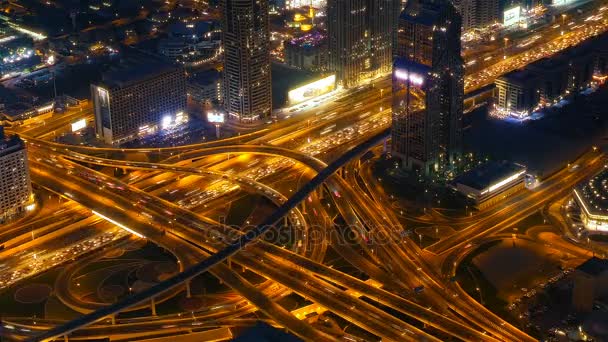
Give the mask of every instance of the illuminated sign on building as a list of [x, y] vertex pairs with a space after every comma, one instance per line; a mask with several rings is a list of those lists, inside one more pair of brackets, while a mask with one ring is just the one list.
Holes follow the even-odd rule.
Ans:
[[490, 193], [500, 188], [505, 185], [510, 183], [516, 180], [527, 171], [523, 170], [508, 177], [493, 184], [487, 189], [481, 192], [483, 193], [481, 194]]
[[207, 114], [207, 118], [208, 122], [213, 123], [224, 123], [225, 121], [225, 116], [223, 113], [209, 112]]
[[80, 130], [86, 127], [86, 119], [81, 119], [71, 124], [72, 133]]
[[517, 6], [515, 7], [504, 11], [503, 16], [504, 20], [503, 21], [503, 25], [506, 27], [514, 25], [519, 23], [520, 19], [521, 11], [521, 6]]
[[552, 3], [555, 6], [562, 6], [570, 3], [574, 1], [575, 0], [553, 0]]
[[417, 86], [421, 86], [424, 82], [424, 77], [421, 75], [409, 72], [409, 71], [401, 69], [395, 69], [394, 74], [395, 77], [400, 80], [407, 81], [411, 81], [409, 82]]
[[336, 76], [332, 74], [332, 75], [326, 77], [312, 82], [305, 85], [289, 91], [288, 96], [289, 103], [292, 105], [306, 101], [318, 96], [322, 95], [334, 90], [335, 86]]

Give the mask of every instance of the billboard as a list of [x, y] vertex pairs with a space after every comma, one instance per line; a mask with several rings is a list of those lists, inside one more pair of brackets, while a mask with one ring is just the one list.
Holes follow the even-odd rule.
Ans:
[[71, 128], [72, 132], [75, 132], [80, 130], [86, 127], [86, 119], [81, 119], [73, 123], [71, 123]]
[[312, 82], [305, 85], [289, 91], [288, 96], [289, 104], [293, 105], [299, 103], [309, 100], [317, 96], [322, 95], [334, 90], [335, 86], [336, 76], [334, 74]]
[[553, 0], [552, 3], [552, 5], [557, 6], [561, 6], [566, 5], [574, 1], [575, 0]]
[[517, 6], [512, 8], [511, 8], [504, 11], [503, 16], [503, 24], [505, 27], [514, 25], [519, 23], [520, 19], [521, 11], [521, 6]]
[[207, 114], [207, 118], [208, 122], [213, 123], [224, 123], [225, 121], [225, 114], [221, 113], [213, 112], [208, 112]]

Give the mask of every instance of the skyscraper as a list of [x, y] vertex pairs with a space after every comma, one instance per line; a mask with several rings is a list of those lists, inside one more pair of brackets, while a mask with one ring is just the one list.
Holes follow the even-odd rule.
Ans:
[[428, 175], [450, 167], [458, 158], [461, 153], [462, 143], [462, 121], [464, 90], [464, 68], [461, 56], [461, 17], [449, 0], [413, 0], [408, 3], [399, 20], [397, 54], [393, 67], [393, 110], [392, 153], [402, 159], [403, 166], [409, 169], [416, 168]]
[[268, 15], [268, 0], [222, 0], [222, 40], [224, 51], [224, 107], [229, 116], [242, 121], [250, 121], [263, 118], [270, 115], [272, 105]]
[[33, 203], [32, 189], [31, 184], [28, 165], [27, 154], [24, 142], [16, 135], [9, 138], [5, 137], [3, 127], [0, 125], [0, 222], [7, 218], [24, 210], [29, 204]]
[[395, 6], [400, 6], [397, 2], [390, 0], [329, 0], [327, 13], [329, 42], [328, 46], [329, 62], [330, 69], [336, 72], [336, 76], [338, 83], [347, 88], [359, 85], [362, 80], [380, 74], [390, 72], [392, 60], [392, 42], [394, 27], [394, 18]]

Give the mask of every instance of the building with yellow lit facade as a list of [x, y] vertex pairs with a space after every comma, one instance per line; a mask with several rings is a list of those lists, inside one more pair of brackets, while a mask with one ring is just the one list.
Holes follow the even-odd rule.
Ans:
[[329, 69], [336, 74], [337, 84], [346, 88], [350, 88], [358, 86], [363, 82], [377, 76], [390, 73], [392, 66], [392, 53], [395, 13], [401, 5], [391, 0], [329, 0], [327, 7], [328, 53]]
[[604, 170], [587, 181], [581, 183], [574, 188], [573, 193], [574, 199], [581, 212], [581, 220], [585, 227], [590, 233], [603, 234], [608, 234], [608, 169]]

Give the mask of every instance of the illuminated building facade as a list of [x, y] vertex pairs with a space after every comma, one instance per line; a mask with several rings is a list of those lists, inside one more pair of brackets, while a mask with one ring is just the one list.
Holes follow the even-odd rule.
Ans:
[[0, 222], [27, 209], [33, 202], [33, 197], [28, 165], [27, 152], [24, 143], [19, 137], [15, 135], [9, 138], [5, 137], [3, 127], [0, 125]]
[[422, 0], [409, 2], [399, 19], [397, 54], [393, 67], [393, 102], [392, 153], [402, 159], [403, 167], [410, 169], [419, 169], [423, 174], [428, 175], [451, 168], [461, 154], [462, 142], [462, 122], [464, 91], [464, 70], [463, 61], [460, 55], [461, 49], [460, 37], [461, 29], [460, 16], [449, 1]]
[[297, 9], [310, 6], [317, 9], [323, 9], [325, 8], [327, 4], [327, 0], [286, 0], [285, 3], [285, 7], [288, 9]]
[[606, 43], [606, 38], [596, 38], [588, 41], [576, 47], [569, 49], [551, 57], [541, 59], [529, 65], [523, 69], [513, 71], [495, 79], [496, 91], [494, 106], [490, 114], [496, 117], [512, 117], [524, 119], [535, 111], [558, 102], [570, 94], [579, 92], [590, 86], [592, 82], [597, 81], [597, 76], [601, 74], [601, 55], [603, 47]]
[[377, 75], [390, 72], [392, 60], [392, 47], [395, 6], [399, 5], [391, 0], [329, 0], [327, 14], [329, 68], [336, 73], [338, 84], [348, 88], [357, 86], [364, 80]]
[[534, 108], [538, 105], [540, 96], [537, 85], [538, 79], [537, 75], [528, 70], [517, 70], [498, 78], [495, 82], [497, 93], [495, 107], [506, 112], [505, 115], [513, 116], [521, 118], [527, 117]]
[[268, 2], [259, 0], [222, 0], [222, 40], [224, 51], [224, 78], [223, 85], [224, 107], [229, 116], [240, 121], [251, 121], [261, 119], [271, 115], [272, 103], [268, 11]]
[[593, 233], [608, 234], [608, 199], [608, 185], [608, 170], [604, 170], [590, 179], [577, 185], [573, 191], [574, 199], [581, 211], [581, 220], [587, 230]]
[[462, 27], [464, 31], [475, 28], [482, 28], [497, 22], [499, 21], [500, 11], [500, 5], [498, 0], [456, 0], [452, 2], [462, 16]]
[[96, 131], [97, 136], [105, 142], [114, 145], [128, 141], [157, 129], [171, 126], [187, 120], [185, 113], [186, 107], [186, 80], [184, 71], [182, 67], [157, 63], [152, 63], [133, 68], [124, 70], [118, 70], [104, 75], [101, 83], [91, 85]]
[[501, 202], [505, 198], [513, 194], [524, 187], [524, 183], [526, 170], [524, 166], [506, 161], [499, 162], [488, 162], [455, 178], [452, 182], [452, 187], [459, 192], [468, 197], [474, 202], [476, 208], [483, 209]]

